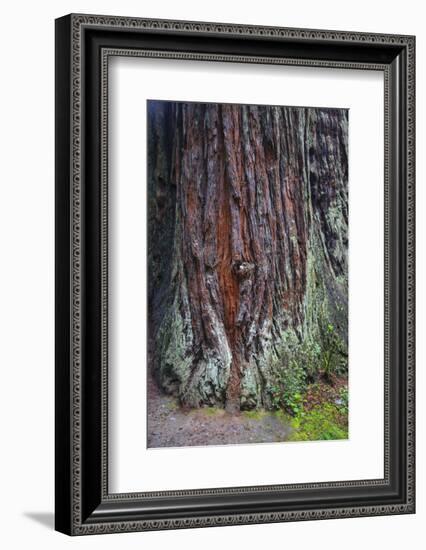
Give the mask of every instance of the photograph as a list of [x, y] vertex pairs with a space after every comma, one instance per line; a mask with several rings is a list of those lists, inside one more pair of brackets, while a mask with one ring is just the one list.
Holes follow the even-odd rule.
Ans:
[[147, 395], [147, 448], [342, 440], [349, 439], [348, 289], [349, 211], [349, 108], [211, 103], [151, 99], [147, 101], [148, 306]]

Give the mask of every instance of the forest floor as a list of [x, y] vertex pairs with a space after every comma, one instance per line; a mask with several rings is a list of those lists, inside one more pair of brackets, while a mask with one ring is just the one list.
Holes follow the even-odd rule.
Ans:
[[222, 409], [210, 407], [186, 410], [181, 407], [176, 399], [161, 392], [153, 379], [149, 376], [148, 381], [148, 448], [237, 444], [281, 442], [288, 440], [292, 430], [291, 426], [273, 412], [259, 411], [249, 411], [236, 414], [230, 414]]
[[164, 394], [150, 375], [148, 382], [148, 448], [260, 443], [348, 439], [349, 434], [348, 427], [348, 381], [346, 377], [336, 378], [327, 382], [320, 380], [307, 386], [306, 392], [299, 399], [291, 415], [283, 410], [273, 411], [256, 410], [230, 414], [223, 409], [212, 407], [205, 407], [197, 409], [183, 409], [175, 397]]

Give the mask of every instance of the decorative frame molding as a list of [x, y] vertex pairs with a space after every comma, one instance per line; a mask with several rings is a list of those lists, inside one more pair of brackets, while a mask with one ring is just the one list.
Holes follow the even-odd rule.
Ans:
[[[162, 529], [410, 513], [414, 513], [414, 230], [415, 38], [410, 36], [353, 33], [330, 31], [84, 15], [70, 15], [56, 21], [56, 281], [56, 529], [74, 535]], [[107, 442], [108, 366], [107, 340], [108, 290], [107, 212], [108, 178], [107, 124], [108, 120], [108, 58], [115, 55], [253, 63], [264, 63], [383, 71], [385, 79], [385, 384], [385, 472], [383, 480], [374, 480], [146, 493], [108, 494]], [[172, 505], [176, 497], [188, 499], [188, 510], [182, 512]], [[203, 39], [207, 37], [216, 39], [212, 47], [221, 51], [204, 51]], [[203, 507], [214, 502], [217, 509], [214, 513], [203, 512]], [[321, 492], [328, 497], [330, 505], [317, 499]], [[87, 205], [93, 198], [98, 206], [92, 212]], [[231, 37], [233, 46], [226, 46], [222, 36]], [[290, 503], [304, 501], [304, 510]], [[168, 43], [158, 49], [156, 38]], [[405, 413], [398, 424], [397, 411]], [[192, 46], [193, 37], [201, 51]]]

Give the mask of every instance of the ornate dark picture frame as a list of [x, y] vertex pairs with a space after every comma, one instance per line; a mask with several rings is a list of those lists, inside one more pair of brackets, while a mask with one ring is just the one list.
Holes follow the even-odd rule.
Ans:
[[[407, 36], [205, 23], [72, 14], [56, 20], [56, 434], [56, 530], [73, 535], [256, 523], [414, 513], [414, 270], [415, 38]], [[385, 295], [385, 404], [384, 479], [286, 485], [238, 487], [145, 493], [113, 494], [108, 492], [107, 443], [108, 378], [107, 333], [107, 187], [108, 58], [115, 55], [159, 58], [278, 64], [383, 71], [385, 84], [385, 141], [384, 145], [385, 255], [384, 291]]]

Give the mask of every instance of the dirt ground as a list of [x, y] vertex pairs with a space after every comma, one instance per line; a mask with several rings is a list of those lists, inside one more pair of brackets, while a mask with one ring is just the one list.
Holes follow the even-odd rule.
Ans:
[[183, 410], [175, 398], [161, 393], [155, 381], [149, 376], [148, 383], [148, 430], [147, 443], [149, 448], [216, 445], [281, 442], [287, 440], [292, 429], [273, 413], [265, 412], [229, 414], [224, 409], [204, 408], [189, 410]]

